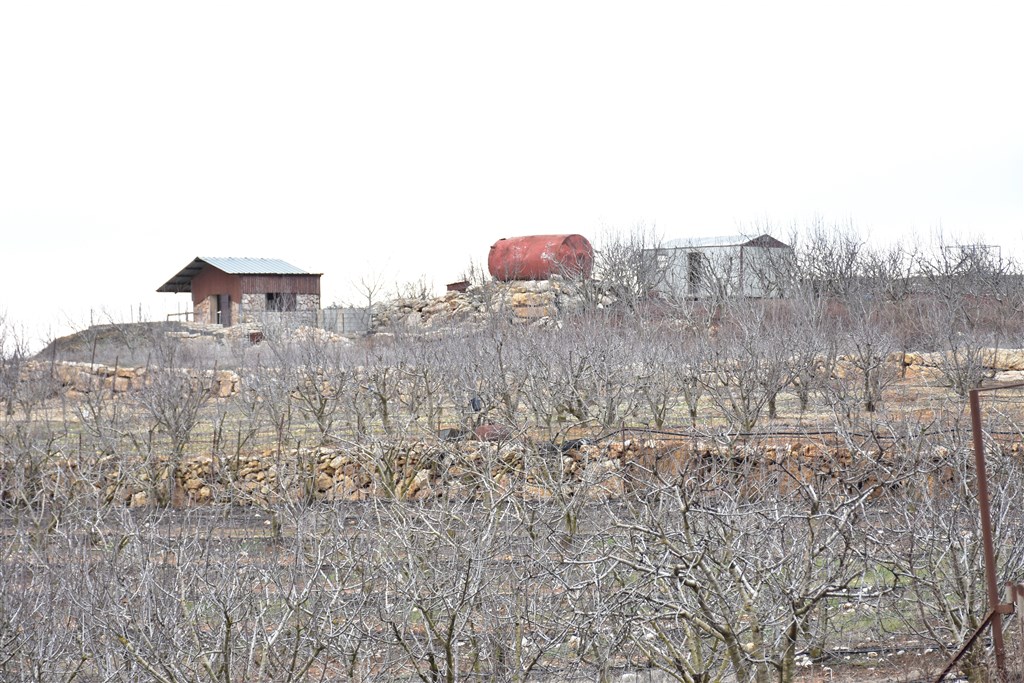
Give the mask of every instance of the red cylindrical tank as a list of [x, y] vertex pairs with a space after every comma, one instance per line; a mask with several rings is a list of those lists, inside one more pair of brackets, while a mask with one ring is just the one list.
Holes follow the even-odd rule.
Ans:
[[491, 275], [501, 281], [526, 280], [544, 280], [553, 275], [576, 278], [589, 278], [592, 272], [594, 249], [586, 238], [578, 234], [558, 235], [536, 235], [500, 239], [489, 249], [488, 268]]

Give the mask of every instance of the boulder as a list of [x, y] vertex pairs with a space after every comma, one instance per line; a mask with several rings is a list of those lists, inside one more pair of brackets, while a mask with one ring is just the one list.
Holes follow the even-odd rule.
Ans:
[[316, 482], [316, 487], [318, 492], [324, 492], [330, 490], [334, 484], [333, 478], [325, 473], [321, 472], [318, 476]]
[[1024, 370], [1010, 370], [1006, 371], [997, 371], [994, 376], [994, 381], [999, 383], [1020, 382], [1024, 382]]
[[516, 317], [522, 319], [535, 319], [547, 317], [557, 317], [557, 309], [552, 305], [538, 305], [534, 306], [517, 306], [512, 309]]
[[112, 376], [104, 379], [103, 384], [105, 389], [110, 389], [117, 393], [122, 393], [128, 391], [131, 385], [130, 381], [128, 378], [120, 376]]
[[214, 375], [212, 391], [214, 396], [222, 398], [230, 397], [237, 389], [239, 378], [237, 374], [230, 370], [219, 370]]
[[582, 479], [587, 486], [586, 493], [589, 498], [600, 499], [615, 497], [623, 494], [625, 487], [618, 463], [613, 460], [602, 460], [588, 464], [584, 471]]
[[942, 370], [934, 365], [914, 364], [905, 366], [904, 371], [904, 379], [907, 381], [928, 384], [938, 384], [944, 382]]
[[423, 498], [429, 496], [431, 492], [429, 485], [431, 473], [430, 469], [420, 469], [415, 475], [408, 484], [404, 491], [405, 497], [412, 499], [415, 498]]
[[1024, 371], [1024, 349], [1005, 349], [987, 348], [982, 350], [983, 363], [986, 367], [1000, 371]]

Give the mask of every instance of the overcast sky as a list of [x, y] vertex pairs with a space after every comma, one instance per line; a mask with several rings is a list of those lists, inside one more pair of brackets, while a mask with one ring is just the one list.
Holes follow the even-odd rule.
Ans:
[[0, 12], [0, 309], [34, 336], [63, 333], [106, 315], [125, 320], [140, 307], [151, 318], [190, 306], [188, 295], [156, 294], [154, 290], [197, 256], [279, 257], [311, 272], [321, 272], [324, 304], [353, 299], [352, 283], [361, 280], [452, 282], [500, 236], [577, 231], [596, 241], [606, 232], [646, 225], [667, 238], [733, 233], [770, 221], [782, 234], [815, 218], [855, 225], [874, 240], [944, 233], [984, 239], [1020, 256], [1024, 234], [1024, 49], [1020, 3], [857, 2], [623, 3], [573, 2], [138, 2], [1, 2]]

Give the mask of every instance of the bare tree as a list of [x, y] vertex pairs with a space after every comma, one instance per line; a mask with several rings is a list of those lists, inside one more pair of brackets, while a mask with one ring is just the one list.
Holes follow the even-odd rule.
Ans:
[[373, 332], [376, 328], [377, 322], [375, 317], [377, 309], [384, 295], [385, 289], [384, 279], [378, 274], [373, 276], [365, 276], [359, 279], [354, 285], [362, 300], [361, 303], [365, 303], [367, 319], [367, 330]]
[[343, 404], [342, 397], [346, 394], [353, 379], [348, 356], [344, 347], [339, 343], [325, 338], [311, 330], [283, 344], [269, 342], [270, 348], [274, 351], [275, 361], [291, 371], [293, 384], [291, 396], [300, 413], [315, 424], [318, 439], [321, 444], [328, 442], [333, 431], [338, 414]]
[[797, 678], [797, 656], [824, 635], [816, 630], [831, 599], [848, 596], [865, 573], [864, 559], [870, 555], [868, 499], [880, 484], [852, 491], [841, 482], [816, 479], [796, 463], [761, 464], [749, 460], [737, 467], [734, 459], [711, 464], [704, 472], [688, 468], [678, 484], [667, 482], [643, 488], [616, 517], [616, 526], [623, 534], [612, 539], [611, 558], [637, 577], [625, 587], [635, 607], [625, 613], [633, 619], [632, 641], [651, 663], [681, 681], [718, 681], [730, 673], [738, 680], [791, 682]]
[[[907, 457], [917, 463], [918, 474], [877, 504], [892, 510], [884, 527], [883, 560], [897, 589], [891, 596], [885, 613], [897, 616], [897, 623], [887, 625], [901, 640], [915, 638], [942, 652], [948, 658], [980, 624], [987, 605], [975, 476], [967, 431], [956, 431], [921, 440]], [[1024, 533], [1018, 501], [1024, 493], [1024, 474], [1019, 461], [990, 440], [988, 444], [988, 476], [998, 577], [1019, 577], [1024, 571]], [[970, 681], [988, 681], [986, 652], [983, 647], [974, 647], [960, 666]]]
[[879, 407], [883, 399], [884, 390], [895, 381], [899, 372], [891, 358], [897, 345], [891, 333], [891, 327], [885, 311], [880, 305], [873, 288], [857, 286], [843, 300], [842, 314], [836, 317], [840, 332], [838, 348], [841, 354], [833, 371], [833, 377], [826, 387], [827, 397], [835, 412], [844, 416], [846, 425], [854, 418], [855, 404], [849, 400], [853, 395], [859, 398], [860, 406], [868, 413], [874, 413]]
[[664, 274], [659, 266], [657, 255], [663, 241], [654, 228], [638, 225], [627, 233], [607, 232], [601, 239], [595, 254], [594, 274], [604, 288], [633, 311], [648, 305], [664, 283]]
[[734, 299], [729, 302], [727, 318], [721, 325], [712, 341], [711, 369], [704, 379], [710, 396], [732, 426], [742, 432], [748, 432], [756, 425], [763, 410], [767, 407], [774, 418], [776, 396], [789, 383], [790, 377], [786, 369], [787, 349], [775, 335], [775, 329], [765, 307], [761, 302], [745, 299]]
[[22, 337], [17, 334], [8, 320], [5, 312], [0, 312], [0, 400], [4, 405], [4, 415], [9, 418], [14, 415], [18, 399], [21, 370], [27, 357], [27, 348]]
[[840, 225], [827, 225], [819, 216], [801, 232], [794, 230], [790, 240], [796, 251], [796, 270], [820, 296], [843, 296], [862, 278], [863, 255], [866, 240], [854, 230], [852, 224]]
[[165, 457], [152, 450], [152, 437], [149, 450], [150, 466], [149, 479], [158, 504], [169, 505], [176, 488], [177, 473], [193, 435], [193, 431], [200, 421], [203, 408], [210, 399], [212, 376], [196, 369], [194, 364], [200, 359], [187, 357], [189, 353], [173, 339], [160, 339], [154, 344], [151, 364], [147, 368], [145, 385], [132, 395], [135, 403], [151, 421], [153, 430], [163, 433], [170, 440], [170, 450]]
[[835, 303], [831, 298], [815, 296], [809, 286], [792, 287], [791, 297], [784, 302], [787, 315], [786, 324], [780, 327], [779, 333], [786, 336], [789, 354], [786, 360], [793, 388], [797, 396], [801, 415], [809, 409], [813, 393], [826, 388], [832, 378], [838, 353], [838, 338], [835, 323]]

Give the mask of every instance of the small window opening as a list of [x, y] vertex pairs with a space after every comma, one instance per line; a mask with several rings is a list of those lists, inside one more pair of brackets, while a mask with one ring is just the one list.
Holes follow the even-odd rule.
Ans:
[[707, 260], [704, 255], [699, 252], [688, 252], [688, 278], [691, 294], [696, 294], [704, 285], [706, 280], [708, 267]]
[[266, 293], [266, 310], [276, 312], [294, 312], [296, 309], [296, 295], [293, 293]]

